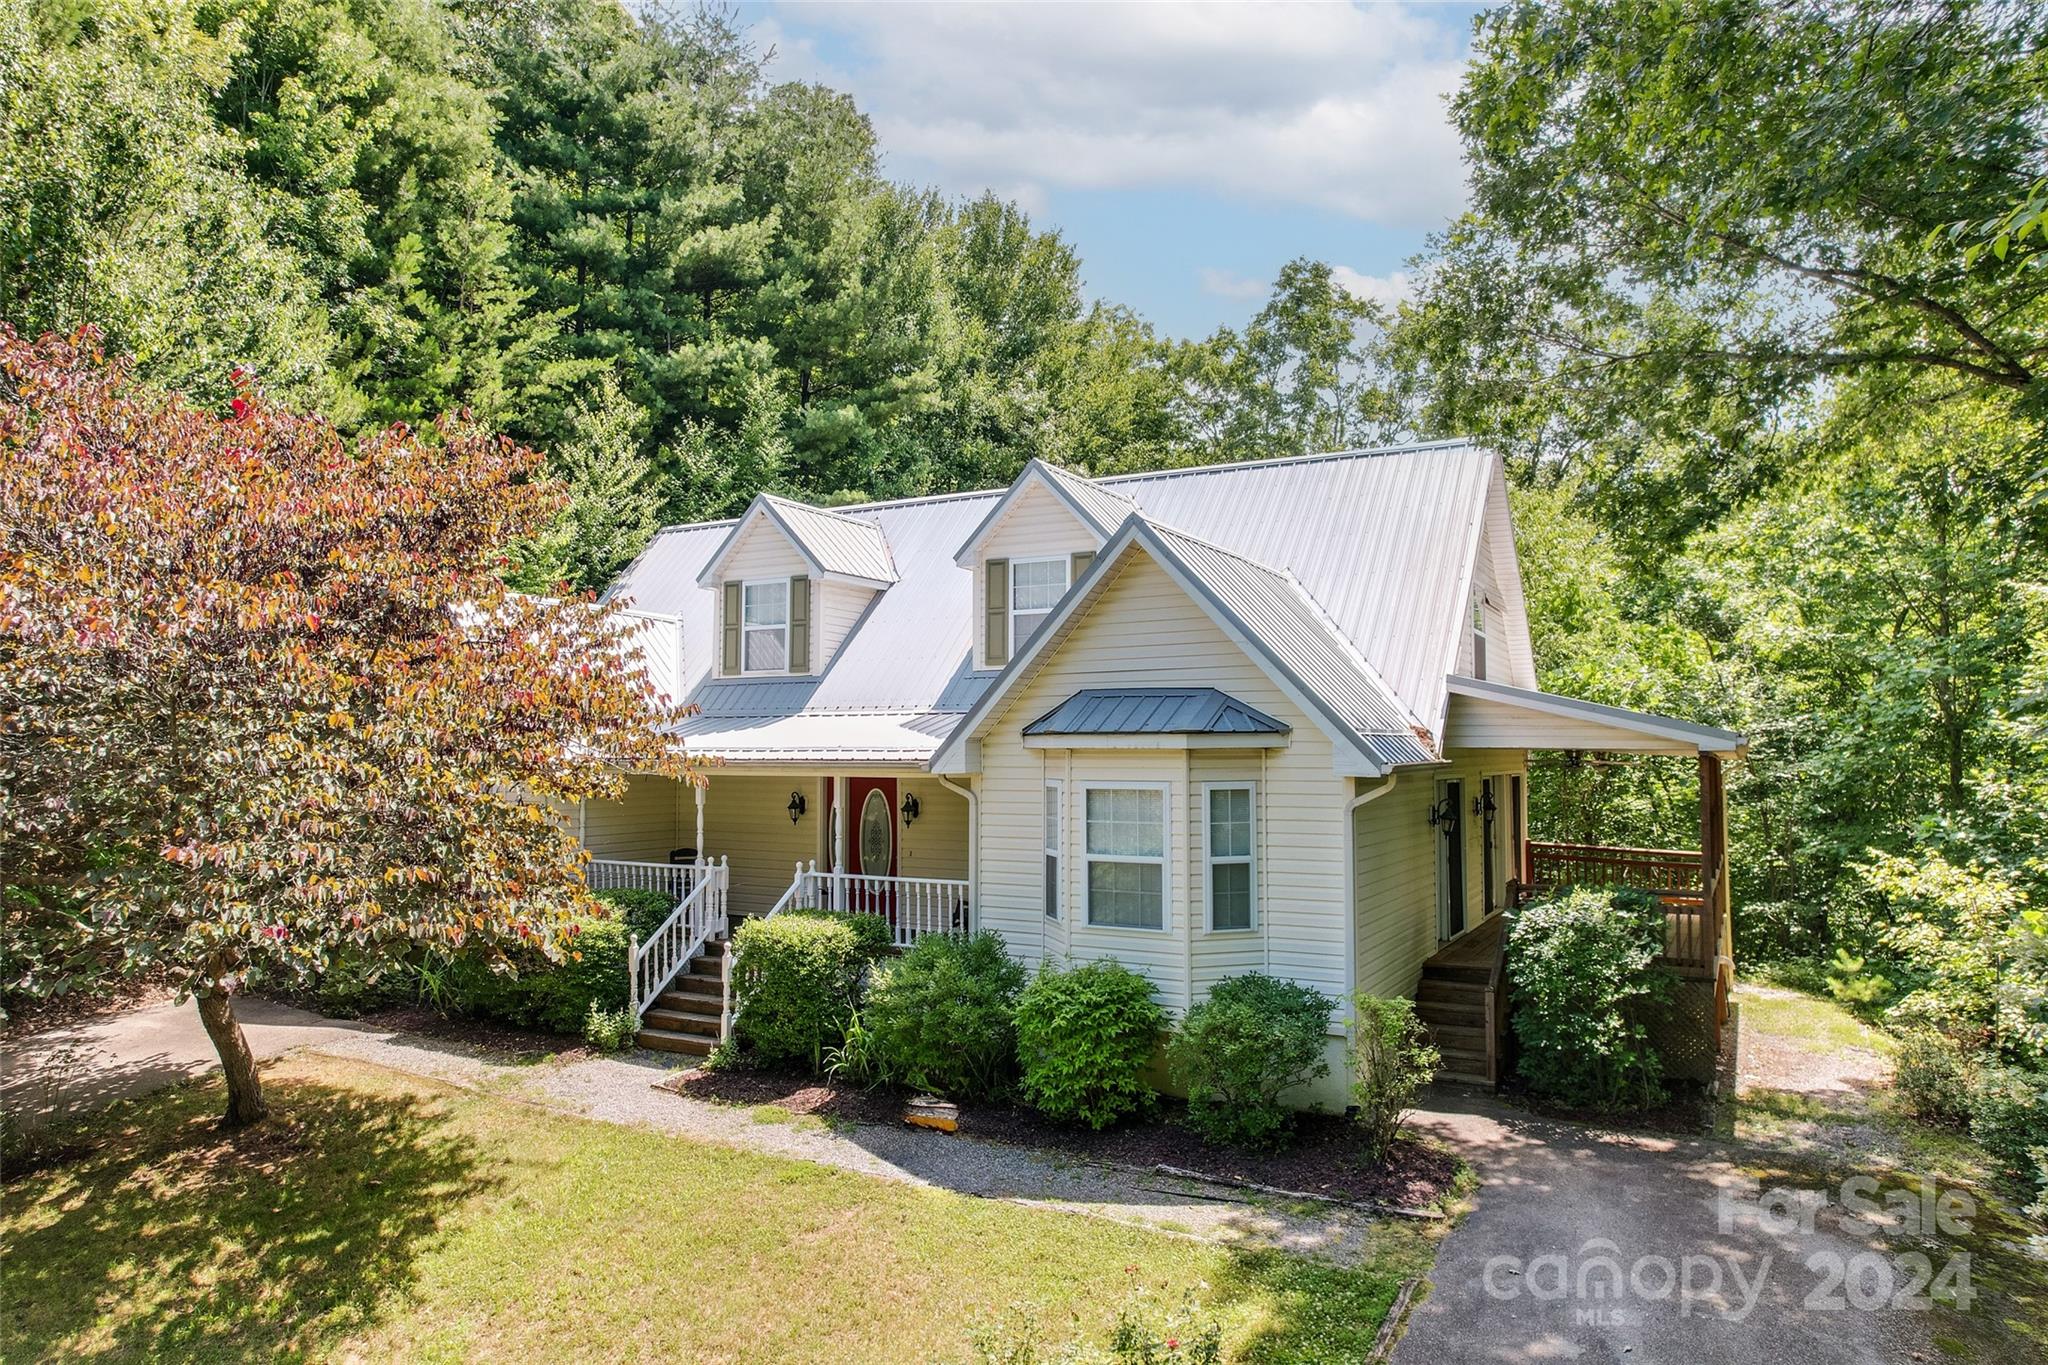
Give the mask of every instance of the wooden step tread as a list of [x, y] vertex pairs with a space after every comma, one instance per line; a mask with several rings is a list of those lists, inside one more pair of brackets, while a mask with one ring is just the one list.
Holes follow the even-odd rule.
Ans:
[[670, 989], [657, 996], [654, 1002], [656, 1006], [670, 1009], [718, 1014], [723, 1012], [723, 1003], [719, 995]]
[[642, 1029], [637, 1036], [637, 1044], [642, 1048], [701, 1056], [708, 1055], [716, 1045], [714, 1037], [698, 1034], [678, 1033], [660, 1029]]
[[718, 1013], [701, 1013], [656, 1007], [645, 1012], [644, 1021], [651, 1029], [675, 1033], [716, 1035], [720, 1021]]

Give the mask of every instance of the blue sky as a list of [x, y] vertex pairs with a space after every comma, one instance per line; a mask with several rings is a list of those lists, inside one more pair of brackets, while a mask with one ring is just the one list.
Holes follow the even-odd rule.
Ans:
[[1082, 255], [1090, 294], [1131, 305], [1170, 335], [1197, 336], [1250, 315], [1281, 263], [1302, 254], [1328, 261], [1356, 292], [1387, 299], [1405, 289], [1404, 263], [1463, 203], [1463, 162], [1442, 101], [1458, 84], [1475, 6], [1334, 3], [1286, 5], [792, 3], [752, 0], [738, 8], [758, 43], [777, 50], [769, 78], [813, 80], [851, 92], [876, 125], [887, 175], [964, 196], [990, 189], [1023, 203], [1039, 226], [1058, 228]]

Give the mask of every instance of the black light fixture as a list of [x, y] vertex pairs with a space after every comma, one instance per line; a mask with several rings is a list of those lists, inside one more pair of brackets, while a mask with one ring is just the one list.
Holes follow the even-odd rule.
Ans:
[[1475, 816], [1492, 814], [1498, 809], [1490, 786], [1483, 789], [1480, 795], [1475, 795], [1473, 803], [1473, 812]]
[[801, 791], [793, 790], [786, 808], [793, 824], [798, 822], [806, 809], [806, 801]]
[[920, 802], [915, 794], [906, 793], [903, 798], [900, 809], [904, 826], [909, 827], [918, 817], [921, 812]]
[[1458, 813], [1456, 805], [1448, 795], [1432, 805], [1428, 814], [1428, 823], [1433, 827], [1447, 827], [1455, 825]]

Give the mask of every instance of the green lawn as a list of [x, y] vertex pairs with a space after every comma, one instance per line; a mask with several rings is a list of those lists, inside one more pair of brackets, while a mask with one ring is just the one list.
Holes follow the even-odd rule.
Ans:
[[1866, 1023], [1834, 1001], [1786, 988], [1745, 983], [1738, 985], [1734, 994], [1747, 1025], [1761, 1032], [1796, 1041], [1818, 1051], [1858, 1049], [1888, 1056], [1894, 1048], [1890, 1035]]
[[187, 1086], [123, 1106], [72, 1134], [93, 1149], [63, 1165], [22, 1176], [0, 1193], [0, 1243], [7, 1257], [0, 1358], [253, 1357], [461, 1360], [583, 1357], [846, 1362], [967, 1357], [969, 1330], [1020, 1302], [1037, 1307], [1048, 1339], [1098, 1338], [1135, 1286], [1174, 1302], [1191, 1286], [1224, 1327], [1234, 1359], [1347, 1360], [1363, 1355], [1402, 1278], [1426, 1269], [1434, 1249], [1425, 1230], [1385, 1228], [1369, 1269], [1349, 1269], [1274, 1253], [1242, 1253], [1093, 1218], [959, 1196], [598, 1123], [341, 1060], [304, 1056], [269, 1070], [273, 1123], [230, 1139], [211, 1127], [222, 1098], [216, 1085]]

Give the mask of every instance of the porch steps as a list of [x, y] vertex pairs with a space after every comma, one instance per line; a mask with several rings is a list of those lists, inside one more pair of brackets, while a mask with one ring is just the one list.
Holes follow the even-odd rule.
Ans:
[[721, 961], [728, 945], [721, 939], [712, 943], [660, 994], [645, 1015], [636, 1041], [641, 1048], [698, 1056], [708, 1055], [716, 1045], [722, 1009]]
[[1416, 1011], [1441, 1055], [1436, 1080], [1491, 1086], [1496, 1081], [1490, 1070], [1486, 1045], [1486, 972], [1479, 972], [1477, 981], [1469, 978], [1470, 968], [1427, 964], [1418, 989]]

